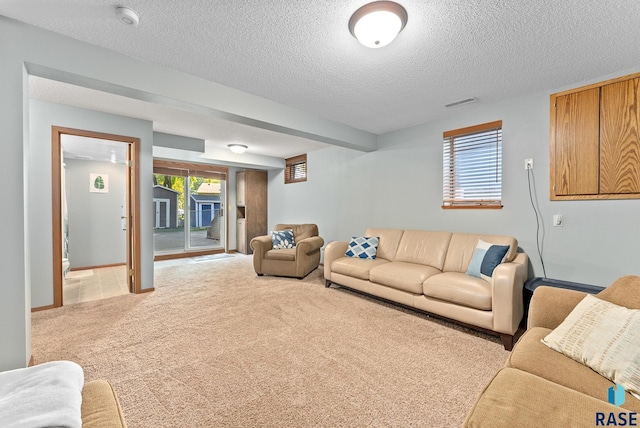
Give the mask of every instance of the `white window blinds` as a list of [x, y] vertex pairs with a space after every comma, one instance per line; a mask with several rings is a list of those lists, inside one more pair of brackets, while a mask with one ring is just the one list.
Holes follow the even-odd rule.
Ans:
[[501, 208], [502, 156], [502, 120], [443, 133], [443, 208]]
[[307, 179], [307, 158], [306, 154], [286, 159], [285, 162], [285, 184], [306, 181]]

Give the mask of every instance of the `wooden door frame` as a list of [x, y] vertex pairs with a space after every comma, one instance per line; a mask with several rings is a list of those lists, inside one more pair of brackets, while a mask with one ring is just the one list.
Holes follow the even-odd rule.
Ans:
[[52, 126], [52, 208], [53, 260], [53, 307], [63, 307], [62, 239], [62, 212], [61, 165], [62, 161], [61, 138], [63, 134], [121, 142], [128, 145], [129, 167], [126, 174], [127, 192], [127, 265], [130, 269], [128, 279], [131, 293], [140, 293], [147, 290], [141, 290], [140, 271], [141, 256], [140, 247], [140, 180], [139, 176], [140, 160], [140, 139], [134, 137], [117, 135], [56, 126]]

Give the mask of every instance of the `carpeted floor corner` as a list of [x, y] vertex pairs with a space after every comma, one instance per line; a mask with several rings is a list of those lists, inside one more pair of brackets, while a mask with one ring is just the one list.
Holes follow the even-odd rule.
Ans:
[[102, 378], [110, 380], [118, 393], [129, 427], [225, 427], [388, 426], [459, 427], [478, 395], [508, 357], [498, 339], [340, 288], [325, 288], [321, 270], [314, 271], [303, 280], [255, 276], [250, 256], [239, 255], [193, 264], [157, 266], [155, 272], [156, 291], [140, 295], [128, 295], [33, 313], [33, 354], [37, 363], [60, 359], [76, 361], [84, 368], [86, 380]]

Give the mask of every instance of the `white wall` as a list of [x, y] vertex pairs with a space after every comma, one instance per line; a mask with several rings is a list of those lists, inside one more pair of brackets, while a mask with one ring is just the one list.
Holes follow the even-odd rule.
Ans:
[[51, 126], [57, 126], [140, 138], [140, 162], [141, 240], [140, 244], [141, 254], [141, 285], [143, 289], [153, 288], [153, 240], [152, 205], [149, 201], [153, 199], [152, 174], [152, 154], [153, 134], [151, 122], [36, 100], [30, 100], [30, 124], [31, 144], [29, 162], [34, 171], [38, 171], [37, 175], [32, 176], [28, 193], [31, 208], [28, 217], [32, 233], [31, 252], [32, 272], [31, 303], [34, 308], [53, 304], [52, 236], [51, 175]]
[[[514, 235], [530, 258], [534, 276], [544, 276], [536, 248], [536, 222], [529, 198], [524, 158], [534, 158], [534, 179], [545, 234], [543, 252], [547, 277], [604, 286], [608, 285], [620, 276], [628, 274], [640, 275], [640, 228], [639, 224], [640, 200], [586, 201], [549, 201], [549, 92], [494, 105], [466, 108], [453, 117], [384, 135], [379, 138], [379, 150], [365, 154], [340, 148], [325, 149], [308, 154], [308, 182], [283, 185], [283, 171], [269, 171], [269, 228], [277, 223], [298, 222], [317, 223], [322, 237], [327, 241], [348, 239], [352, 235], [363, 234], [367, 227], [391, 227]], [[442, 132], [495, 120], [503, 120], [503, 210], [442, 210]], [[553, 227], [551, 221], [556, 212], [564, 215], [565, 227]]]
[[[123, 206], [126, 196], [126, 165], [122, 163], [101, 162], [92, 160], [66, 159], [65, 164], [69, 225], [69, 260], [71, 269], [118, 264], [126, 264], [126, 244], [127, 232], [122, 227]], [[91, 173], [105, 174], [108, 178], [108, 193], [89, 192]]]

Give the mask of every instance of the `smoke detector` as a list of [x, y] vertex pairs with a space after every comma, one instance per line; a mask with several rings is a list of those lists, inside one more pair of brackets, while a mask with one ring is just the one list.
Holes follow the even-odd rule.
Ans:
[[139, 22], [139, 17], [138, 13], [134, 10], [130, 8], [122, 6], [118, 6], [120, 7], [116, 7], [116, 16], [119, 21], [127, 25], [133, 26], [137, 26]]

